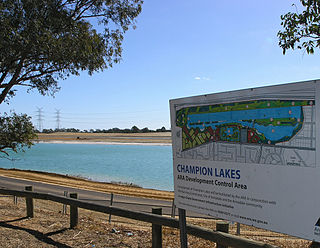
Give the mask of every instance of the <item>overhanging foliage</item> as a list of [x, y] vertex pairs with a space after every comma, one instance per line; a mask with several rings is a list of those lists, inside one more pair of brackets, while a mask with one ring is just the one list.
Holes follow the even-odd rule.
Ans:
[[309, 54], [313, 54], [316, 48], [320, 48], [320, 0], [300, 0], [301, 3], [305, 10], [301, 13], [295, 12], [294, 13], [290, 12], [286, 14], [281, 16], [282, 24], [284, 31], [278, 31], [279, 45], [283, 50], [284, 55], [288, 49], [296, 49], [294, 48], [305, 50]]
[[[131, 27], [135, 28], [135, 19], [141, 11], [142, 0], [8, 0], [0, 2], [0, 104], [15, 95], [15, 86], [26, 86], [30, 89], [37, 89], [42, 95], [49, 94], [53, 95], [59, 89], [58, 80], [66, 78], [71, 75], [78, 75], [79, 71], [85, 70], [90, 74], [96, 71], [101, 71], [120, 61], [122, 49], [123, 34]], [[93, 27], [91, 23], [96, 23]]]

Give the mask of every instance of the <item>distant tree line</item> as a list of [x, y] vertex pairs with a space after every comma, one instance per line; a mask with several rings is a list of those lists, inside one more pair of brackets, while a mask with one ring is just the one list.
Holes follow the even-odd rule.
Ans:
[[168, 130], [164, 127], [154, 130], [152, 130], [146, 127], [141, 129], [140, 130], [137, 126], [133, 126], [130, 130], [129, 128], [123, 129], [118, 128], [104, 129], [98, 129], [82, 130], [74, 128], [47, 129], [43, 129], [42, 132], [39, 132], [41, 131], [37, 130], [38, 133], [47, 133], [64, 132], [83, 133], [142, 133], [161, 132], [169, 132], [172, 130]]

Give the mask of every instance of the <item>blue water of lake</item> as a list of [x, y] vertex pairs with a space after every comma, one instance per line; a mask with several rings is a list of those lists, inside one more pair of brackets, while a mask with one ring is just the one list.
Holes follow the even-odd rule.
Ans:
[[0, 158], [0, 167], [5, 168], [12, 168], [50, 172], [85, 177], [93, 180], [107, 182], [124, 182], [136, 184], [142, 187], [163, 190], [173, 190], [173, 181], [172, 150], [171, 146], [135, 145], [120, 145], [86, 144], [57, 144], [41, 143], [35, 145], [24, 153], [13, 154], [14, 161], [6, 159]]

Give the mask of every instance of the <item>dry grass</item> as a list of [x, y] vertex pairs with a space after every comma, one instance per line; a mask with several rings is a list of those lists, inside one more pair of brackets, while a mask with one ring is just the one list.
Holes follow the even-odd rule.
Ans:
[[[35, 200], [35, 217], [31, 219], [24, 218], [25, 214], [25, 200], [19, 197], [18, 205], [14, 205], [11, 197], [0, 197], [0, 239], [1, 247], [61, 247], [142, 247], [151, 247], [151, 224], [118, 217], [112, 215], [112, 223], [108, 224], [108, 215], [79, 209], [79, 224], [77, 228], [73, 229], [69, 229], [69, 216], [61, 214], [62, 206], [63, 205], [47, 201], [39, 200]], [[246, 237], [282, 247], [308, 247], [310, 242], [292, 237], [250, 227], [246, 226], [242, 226], [241, 231], [244, 237]], [[179, 248], [179, 235], [178, 230], [165, 227], [163, 229], [163, 247]], [[189, 248], [204, 248], [215, 247], [215, 243], [188, 235]], [[214, 229], [216, 222], [215, 220], [194, 219], [188, 219], [187, 222], [208, 228]], [[235, 234], [236, 230], [235, 225], [230, 225], [230, 233]]]

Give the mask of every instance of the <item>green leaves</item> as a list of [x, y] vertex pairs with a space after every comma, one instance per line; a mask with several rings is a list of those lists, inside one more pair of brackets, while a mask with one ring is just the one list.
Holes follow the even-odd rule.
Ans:
[[278, 32], [279, 45], [283, 50], [284, 55], [288, 49], [300, 49], [304, 50], [309, 54], [313, 54], [316, 48], [320, 48], [320, 0], [300, 0], [302, 6], [306, 8], [301, 14], [288, 12], [287, 14], [281, 16], [281, 24], [284, 30]]
[[23, 151], [26, 147], [30, 148], [33, 144], [32, 139], [36, 138], [35, 130], [31, 122], [31, 118], [24, 114], [20, 115], [13, 113], [12, 116], [8, 116], [5, 112], [4, 115], [0, 117], [0, 153], [10, 156], [8, 152], [10, 150], [14, 152]]
[[[59, 90], [58, 81], [65, 79], [71, 75], [78, 75], [80, 71], [86, 71], [90, 74], [107, 68], [120, 61], [122, 51], [121, 47], [125, 32], [131, 27], [135, 27], [135, 19], [141, 11], [142, 0], [9, 0], [1, 0], [0, 6], [0, 104], [14, 96], [17, 86], [27, 86], [28, 90], [37, 89], [41, 95], [53, 95]], [[35, 136], [35, 131], [28, 116], [13, 113], [11, 117], [6, 114], [0, 117], [0, 152], [8, 155], [8, 149], [15, 152], [22, 151], [26, 147], [30, 147]], [[92, 26], [91, 21], [103, 27]]]
[[[66, 78], [70, 75], [78, 75], [80, 71], [86, 71], [90, 74], [107, 68], [120, 61], [122, 49], [121, 49], [124, 33], [131, 27], [135, 27], [135, 19], [141, 11], [142, 0], [101, 0], [95, 1], [87, 0], [7, 0], [0, 3], [0, 104], [7, 98], [14, 87], [19, 86], [26, 86], [30, 89], [36, 88], [42, 94], [53, 94], [59, 90], [58, 81]], [[91, 21], [97, 25], [91, 26]]]

